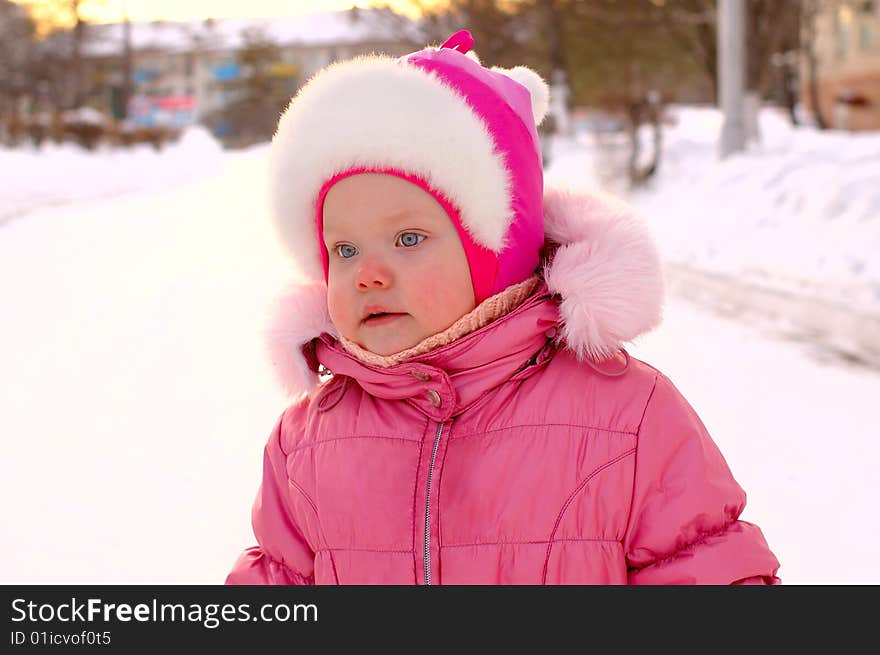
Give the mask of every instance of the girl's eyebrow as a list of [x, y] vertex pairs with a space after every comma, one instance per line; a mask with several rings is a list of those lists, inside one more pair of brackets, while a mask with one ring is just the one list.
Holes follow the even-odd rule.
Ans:
[[388, 223], [393, 223], [405, 219], [413, 217], [423, 217], [422, 213], [413, 209], [405, 209], [389, 214], [383, 217], [383, 222]]
[[[410, 219], [416, 218], [425, 219], [427, 215], [416, 209], [406, 208], [399, 211], [387, 214], [377, 219], [380, 223], [387, 225], [392, 225]], [[329, 234], [333, 235], [337, 232], [331, 227], [327, 227], [328, 222], [325, 218], [323, 232], [325, 236]]]

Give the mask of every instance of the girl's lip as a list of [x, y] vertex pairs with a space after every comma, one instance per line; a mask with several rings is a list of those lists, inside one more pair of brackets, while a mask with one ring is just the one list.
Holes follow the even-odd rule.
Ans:
[[390, 323], [406, 314], [401, 313], [386, 313], [382, 315], [374, 317], [368, 317], [362, 321], [365, 326], [381, 326]]

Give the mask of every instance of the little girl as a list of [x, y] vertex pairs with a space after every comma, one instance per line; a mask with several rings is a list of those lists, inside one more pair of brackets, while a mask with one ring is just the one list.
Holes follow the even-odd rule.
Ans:
[[474, 40], [463, 30], [442, 44], [396, 59], [373, 55], [330, 66], [304, 85], [281, 118], [270, 152], [271, 203], [279, 233], [307, 281], [282, 301], [269, 339], [280, 376], [294, 400], [278, 420], [265, 448], [263, 479], [251, 515], [258, 545], [244, 550], [225, 581], [231, 584], [776, 584], [778, 564], [757, 526], [739, 519], [746, 497], [696, 413], [662, 372], [628, 355], [621, 346], [660, 322], [663, 290], [659, 256], [644, 225], [617, 202], [578, 192], [544, 189], [537, 127], [547, 110], [548, 88], [538, 75], [527, 68], [486, 69], [470, 51]]

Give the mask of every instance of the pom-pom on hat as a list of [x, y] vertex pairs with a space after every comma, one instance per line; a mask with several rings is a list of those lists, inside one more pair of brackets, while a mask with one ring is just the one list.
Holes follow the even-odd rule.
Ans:
[[367, 172], [391, 173], [420, 186], [438, 200], [457, 227], [470, 268], [477, 303], [534, 274], [545, 235], [542, 214], [543, 179], [540, 143], [536, 128], [547, 112], [549, 89], [537, 73], [523, 66], [507, 69], [483, 67], [471, 51], [473, 37], [462, 29], [437, 48], [430, 47], [400, 58], [372, 55], [334, 64], [317, 73], [294, 97], [281, 118], [269, 151], [270, 206], [276, 228], [303, 275], [313, 281], [327, 281], [327, 256], [322, 233], [323, 200], [330, 187], [344, 177]]

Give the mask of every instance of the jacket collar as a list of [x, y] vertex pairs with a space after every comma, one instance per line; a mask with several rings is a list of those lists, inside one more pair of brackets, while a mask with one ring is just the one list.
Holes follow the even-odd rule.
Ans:
[[543, 281], [526, 301], [513, 311], [478, 330], [434, 350], [408, 359], [392, 367], [382, 367], [364, 362], [344, 349], [337, 339], [325, 333], [315, 343], [315, 358], [334, 374], [353, 378], [368, 394], [385, 399], [406, 401], [434, 420], [443, 421], [469, 408], [490, 390], [520, 373], [531, 374], [528, 368], [543, 364], [553, 347], [559, 315], [558, 306]]

